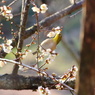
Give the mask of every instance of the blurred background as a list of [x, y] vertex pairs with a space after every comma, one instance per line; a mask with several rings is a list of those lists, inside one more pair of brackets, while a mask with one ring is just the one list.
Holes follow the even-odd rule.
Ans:
[[[63, 27], [62, 34], [62, 40], [58, 45], [56, 51], [58, 54], [58, 55], [54, 61], [50, 64], [49, 64], [44, 67], [48, 67], [47, 73], [50, 74], [55, 73], [60, 76], [64, 74], [66, 72], [74, 65], [75, 65], [78, 67], [79, 62], [78, 62], [79, 60], [81, 45], [80, 33], [81, 29], [81, 16], [82, 18], [81, 10], [79, 10], [80, 12], [75, 15], [74, 14], [76, 13], [72, 13], [72, 14], [61, 19], [55, 22], [55, 23], [45, 29], [51, 29], [52, 27], [56, 27], [58, 26]], [[47, 13], [39, 15], [39, 21], [52, 14], [58, 11], [71, 5], [71, 2], [68, 0], [35, 0], [36, 4], [39, 6], [41, 5], [39, 4], [45, 3], [47, 4], [49, 9], [48, 9]], [[0, 90], [0, 94], [3, 95], [30, 95], [33, 93], [33, 95], [40, 95], [36, 92], [33, 92], [30, 90], [15, 91], [7, 90]], [[8, 21], [6, 22], [1, 16], [0, 21], [0, 23], [3, 23], [4, 25], [2, 29], [3, 29], [4, 35], [5, 36], [9, 39], [13, 38], [12, 37], [10, 30], [10, 21]], [[27, 24], [27, 28], [35, 24], [36, 22], [35, 16], [33, 16], [34, 14], [32, 10], [31, 11], [32, 6], [33, 5], [31, 5], [28, 18]], [[12, 12], [13, 14], [17, 14], [20, 13], [21, 9], [21, 0], [17, 0], [11, 7], [12, 7]], [[7, 73], [11, 73], [13, 68], [13, 64], [9, 64], [11, 63], [7, 64], [2, 68], [0, 68], [0, 73], [1, 75]], [[35, 64], [36, 60], [35, 61], [35, 56], [30, 53], [23, 61], [23, 63], [30, 65], [31, 65]], [[63, 95], [64, 92], [64, 95], [72, 95], [69, 91], [63, 90], [64, 91], [56, 90], [50, 90], [52, 95]], [[38, 74], [32, 71], [33, 70], [28, 70], [24, 72], [20, 70], [19, 73], [20, 74], [27, 76], [31, 76], [36, 75]], [[43, 30], [40, 34], [40, 42], [47, 38], [46, 37], [47, 32]], [[20, 15], [16, 16], [15, 15], [13, 19], [16, 24], [19, 24], [20, 22]], [[26, 48], [25, 45], [30, 43], [32, 39], [32, 36], [24, 41], [24, 48]], [[15, 58], [13, 54], [9, 54], [5, 57], [9, 59], [13, 59]], [[37, 45], [34, 45], [29, 48], [33, 51], [34, 51], [37, 49]], [[11, 4], [9, 3], [13, 1], [14, 0], [4, 0], [6, 1], [5, 5]], [[18, 31], [18, 29], [15, 25], [11, 27], [13, 27], [14, 31]], [[0, 44], [2, 44], [2, 42], [4, 41], [0, 40]], [[3, 5], [1, 4], [0, 4], [1, 7]], [[12, 50], [15, 52], [15, 49]], [[80, 0], [76, 0], [78, 1]]]

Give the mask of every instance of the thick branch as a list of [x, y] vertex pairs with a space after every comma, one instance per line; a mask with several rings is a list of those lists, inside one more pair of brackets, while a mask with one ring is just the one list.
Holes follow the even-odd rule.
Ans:
[[[0, 77], [0, 89], [11, 89], [20, 90], [27, 89], [38, 90], [36, 89], [40, 86], [46, 87], [45, 86], [49, 88], [50, 89], [56, 89], [55, 84], [59, 83], [54, 81], [50, 78], [48, 77], [35, 76], [34, 78], [34, 76], [30, 77], [26, 77], [19, 75], [14, 75], [6, 74], [1, 76]], [[72, 81], [65, 83], [72, 87], [74, 88], [75, 82], [76, 81]], [[64, 87], [65, 89], [67, 85], [64, 85]]]

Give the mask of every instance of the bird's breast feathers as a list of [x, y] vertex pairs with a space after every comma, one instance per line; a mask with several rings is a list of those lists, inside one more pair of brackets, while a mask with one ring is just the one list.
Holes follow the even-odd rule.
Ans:
[[56, 49], [56, 42], [52, 39], [48, 39], [44, 40], [41, 44], [42, 48], [47, 49], [51, 49], [52, 51]]

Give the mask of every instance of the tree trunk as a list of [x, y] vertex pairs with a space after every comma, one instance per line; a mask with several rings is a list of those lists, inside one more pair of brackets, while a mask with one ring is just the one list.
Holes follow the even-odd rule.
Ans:
[[82, 47], [81, 56], [80, 64], [79, 77], [79, 88], [78, 95], [95, 95], [95, 0], [85, 0], [84, 16], [84, 21], [83, 25], [84, 25], [83, 27], [84, 35]]

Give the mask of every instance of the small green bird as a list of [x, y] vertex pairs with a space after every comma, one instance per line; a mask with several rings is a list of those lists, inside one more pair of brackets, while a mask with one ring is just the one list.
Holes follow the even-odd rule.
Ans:
[[[47, 49], [51, 49], [51, 51], [55, 50], [57, 45], [61, 40], [62, 36], [59, 32], [58, 34], [56, 34], [54, 38], [49, 38], [43, 41], [40, 45], [41, 48], [45, 50]], [[36, 52], [38, 51], [34, 52], [32, 53], [34, 54], [38, 53]]]
[[60, 34], [56, 34], [54, 38], [49, 38], [43, 41], [40, 46], [44, 49], [51, 49], [51, 51], [55, 50], [57, 45], [60, 41], [62, 37], [62, 35]]

